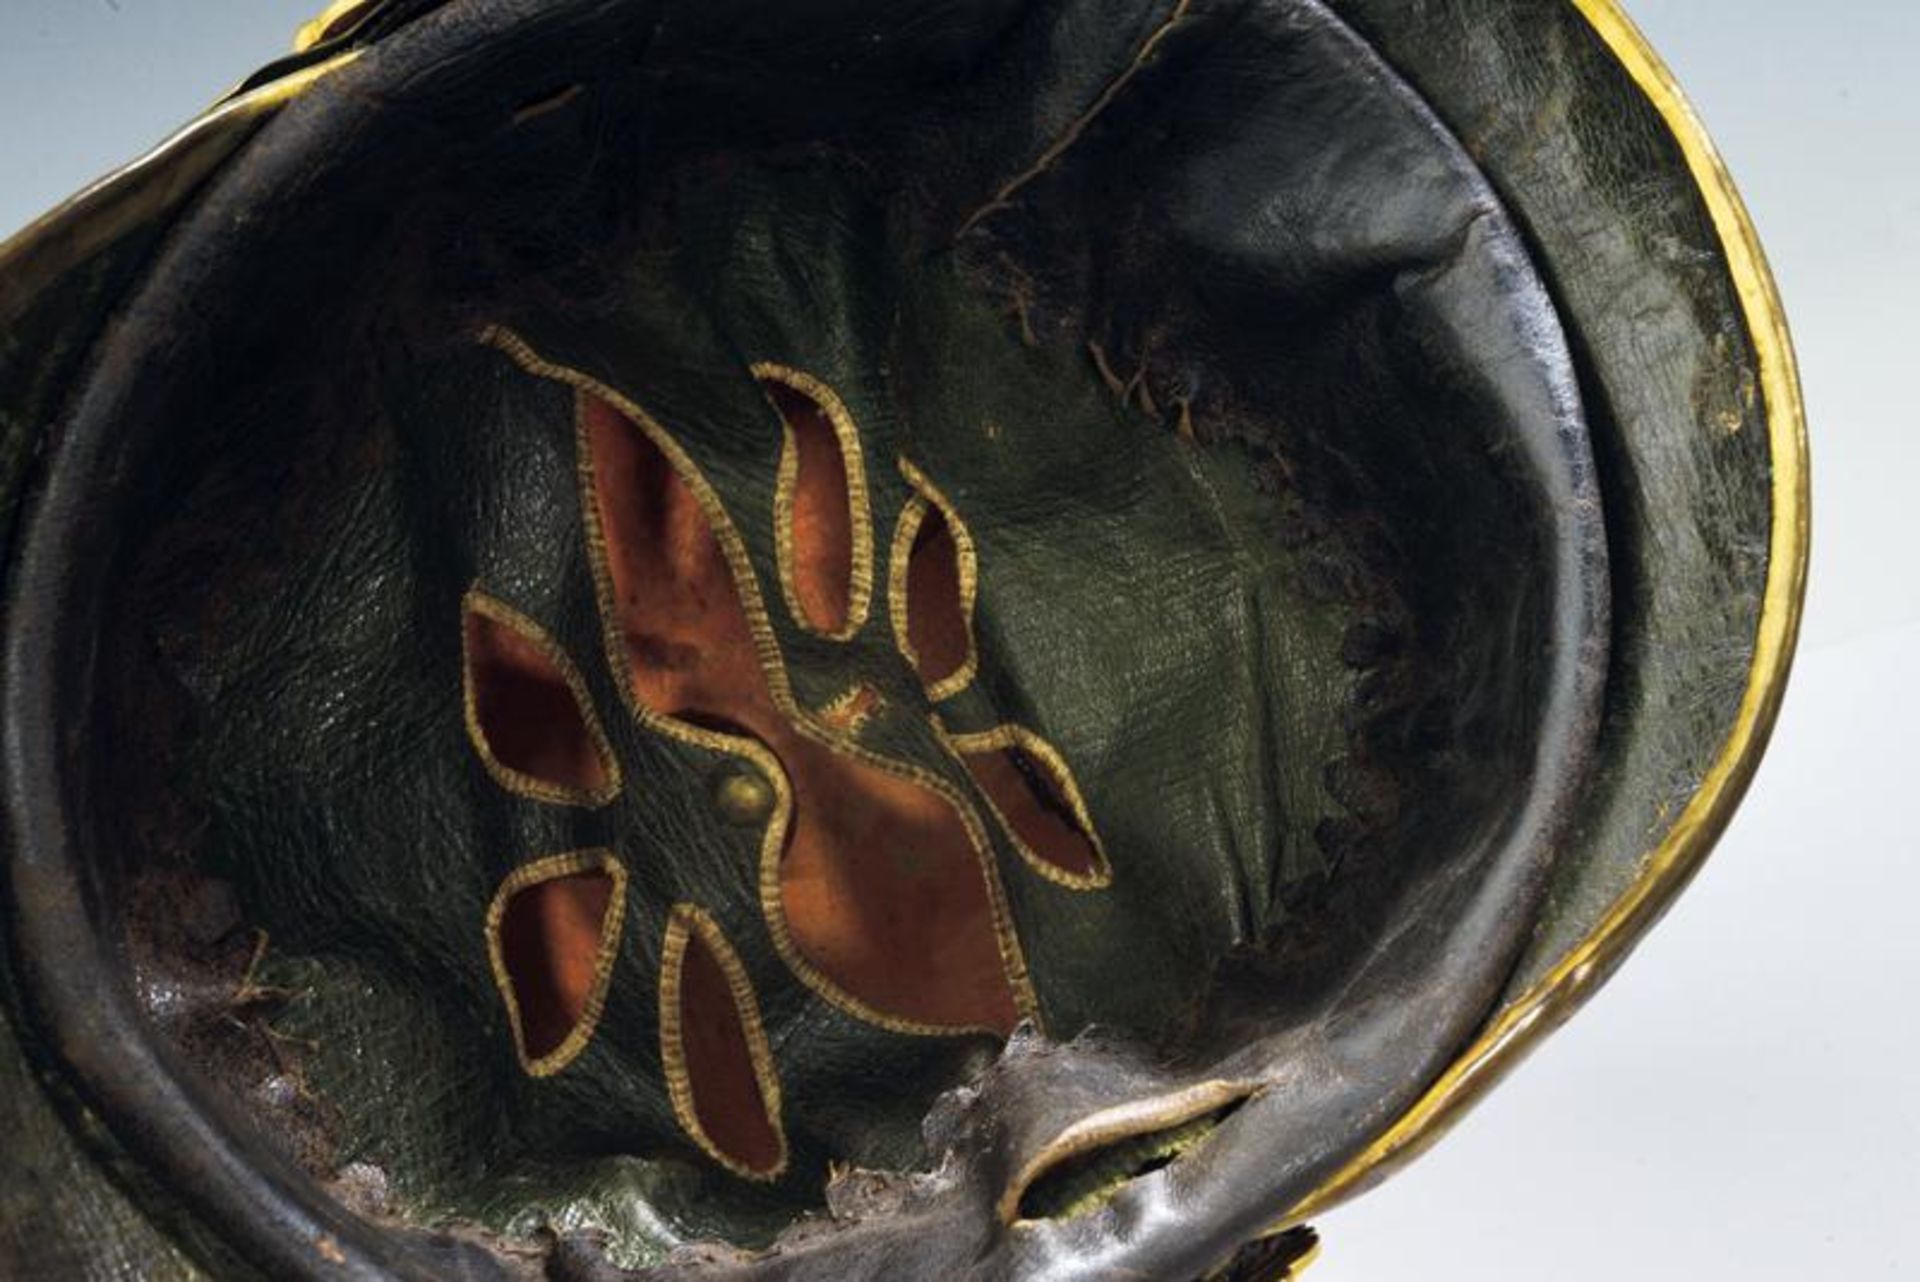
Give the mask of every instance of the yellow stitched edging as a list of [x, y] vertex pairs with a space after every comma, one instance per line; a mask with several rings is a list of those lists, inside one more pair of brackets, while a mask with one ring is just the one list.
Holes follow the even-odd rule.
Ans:
[[[562, 647], [536, 622], [483, 591], [476, 583], [464, 597], [461, 640], [464, 712], [468, 739], [490, 775], [506, 790], [530, 799], [554, 804], [595, 807], [603, 806], [620, 794], [623, 779], [621, 767], [596, 713], [583, 678]], [[479, 614], [509, 629], [541, 651], [556, 668], [573, 695], [606, 777], [598, 789], [577, 789], [543, 780], [512, 768], [497, 758], [479, 720], [471, 653], [466, 630], [465, 613]]]
[[[985, 826], [963, 794], [933, 773], [891, 761], [865, 749], [849, 737], [820, 724], [811, 714], [795, 709], [790, 714], [801, 733], [827, 747], [929, 789], [946, 802], [963, 824], [987, 889], [998, 950], [1018, 1014], [1038, 1025], [1042, 1016]], [[780, 956], [805, 984], [829, 1003], [867, 1022], [902, 1034], [942, 1036], [985, 1034], [999, 1037], [1000, 1030], [983, 1026], [934, 1024], [905, 1019], [880, 1011], [844, 990], [811, 963], [792, 940], [780, 887], [780, 852], [774, 849], [762, 863], [760, 893], [763, 910]]]
[[[663, 1068], [677, 1119], [702, 1150], [732, 1173], [753, 1181], [770, 1182], [784, 1174], [789, 1158], [780, 1084], [750, 978], [725, 933], [705, 910], [691, 903], [679, 903], [670, 914], [662, 952], [659, 1019]], [[741, 1023], [764, 1111], [779, 1144], [780, 1158], [772, 1168], [757, 1171], [734, 1158], [715, 1144], [701, 1123], [686, 1062], [682, 1024], [682, 983], [686, 947], [694, 933], [698, 933], [725, 975]]]
[[1072, 771], [1059, 751], [1032, 731], [1009, 723], [981, 733], [950, 734], [936, 715], [933, 723], [937, 735], [964, 765], [964, 757], [1014, 749], [1040, 760], [1047, 766], [1095, 852], [1097, 867], [1093, 874], [1077, 875], [1044, 859], [1032, 851], [984, 789], [980, 789], [981, 796], [1015, 850], [1030, 867], [1044, 877], [1066, 888], [1085, 891], [1111, 887], [1113, 876], [1110, 860]]
[[1719, 236], [1755, 348], [1769, 427], [1772, 466], [1772, 521], [1768, 577], [1747, 688], [1730, 733], [1688, 805], [1647, 860], [1644, 870], [1598, 926], [1543, 979], [1503, 1011], [1405, 1116], [1286, 1216], [1289, 1224], [1316, 1216], [1425, 1151], [1547, 1033], [1569, 1018], [1607, 977], [1699, 869], [1749, 785], [1778, 714], [1802, 617], [1809, 547], [1810, 503], [1806, 422], [1795, 354], [1772, 273], [1747, 212], [1716, 149], [1663, 61], [1614, 0], [1570, 0], [1660, 114], [1680, 146]]
[[799, 475], [799, 452], [796, 432], [782, 414], [783, 446], [778, 470], [775, 500], [776, 557], [781, 588], [791, 617], [802, 629], [833, 641], [848, 641], [863, 629], [870, 613], [874, 582], [874, 543], [871, 504], [859, 431], [844, 403], [828, 384], [802, 371], [770, 361], [752, 364], [751, 371], [759, 380], [779, 383], [809, 398], [826, 413], [839, 443], [851, 512], [852, 570], [845, 620], [837, 630], [819, 629], [807, 615], [798, 593], [792, 532], [795, 498]]
[[[589, 1044], [603, 1012], [624, 921], [627, 874], [623, 864], [609, 850], [595, 849], [548, 856], [518, 869], [503, 882], [491, 903], [484, 925], [493, 977], [504, 1001], [518, 1059], [528, 1074], [539, 1079], [557, 1074], [582, 1053]], [[595, 871], [607, 873], [613, 883], [603, 923], [594, 976], [581, 1017], [556, 1049], [534, 1060], [527, 1055], [522, 1016], [502, 951], [500, 932], [508, 904], [516, 893], [546, 881]]]
[[967, 640], [966, 656], [958, 670], [926, 687], [929, 700], [940, 703], [964, 691], [977, 678], [979, 661], [974, 622], [979, 577], [976, 545], [967, 526], [944, 493], [913, 463], [901, 458], [898, 468], [917, 493], [903, 507], [892, 542], [889, 560], [889, 608], [897, 648], [916, 673], [920, 663], [910, 640], [908, 577], [912, 548], [931, 505], [939, 508], [955, 545], [963, 618]]
[[[580, 371], [546, 361], [527, 342], [502, 326], [485, 329], [480, 341], [497, 349], [531, 375], [564, 384], [579, 393], [600, 398], [626, 416], [662, 452], [699, 503], [729, 564], [776, 709], [808, 738], [863, 763], [933, 791], [951, 806], [966, 829], [988, 889], [1000, 957], [1020, 1015], [1038, 1022], [1038, 1003], [984, 826], [962, 792], [932, 772], [876, 754], [824, 724], [797, 703], [745, 543], [708, 480], [671, 434], [635, 402]], [[576, 443], [582, 515], [607, 656], [628, 711], [645, 727], [692, 744], [749, 761], [766, 775], [779, 800], [762, 845], [759, 892], [763, 912], [780, 958], [803, 983], [829, 1004], [864, 1022], [908, 1035], [949, 1036], [998, 1033], [985, 1027], [933, 1025], [887, 1015], [843, 990], [806, 958], [791, 937], [780, 891], [780, 865], [794, 805], [791, 783], [774, 753], [757, 740], [718, 733], [665, 716], [645, 706], [634, 692], [631, 667], [619, 630], [604, 533], [599, 517], [591, 449], [586, 436], [583, 402], [576, 402]]]

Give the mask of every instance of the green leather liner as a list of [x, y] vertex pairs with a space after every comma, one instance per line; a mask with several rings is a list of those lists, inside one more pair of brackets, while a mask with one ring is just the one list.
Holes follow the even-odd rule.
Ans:
[[[112, 564], [97, 687], [69, 733], [110, 795], [84, 832], [91, 914], [120, 935], [158, 1034], [264, 1130], [266, 1143], [365, 1220], [366, 1238], [324, 1238], [299, 1267], [446, 1276], [515, 1276], [551, 1245], [550, 1277], [871, 1278], [952, 1272], [1047, 1278], [1114, 1250], [1147, 1276], [1199, 1277], [1388, 1126], [1480, 1021], [1547, 975], [1614, 905], [1719, 751], [1741, 700], [1768, 564], [1771, 461], [1755, 356], [1715, 233], [1668, 128], [1572, 7], [1528, 2], [1042, 5], [929, 9], [863, 44], [837, 4], [780, 12], [580, 2], [524, 19], [511, 4], [397, 5], [334, 92], [295, 102], [193, 202], [168, 206], [11, 313], [0, 347], [0, 485], [10, 516], [70, 417], [85, 437], [105, 404], [167, 444], [114, 446]], [[656, 734], [627, 714], [607, 661], [581, 522], [572, 392], [481, 341], [490, 325], [644, 406], [695, 459], [741, 532], [795, 696], [817, 708], [861, 680], [887, 701], [864, 741], [971, 794], [893, 640], [884, 564], [910, 461], [941, 486], [980, 544], [979, 680], [938, 709], [954, 732], [1015, 723], [1041, 733], [1070, 763], [1115, 868], [1111, 888], [1073, 891], [1035, 875], [998, 834], [991, 850], [1049, 1032], [1073, 1044], [893, 1033], [821, 1001], [781, 961], [759, 904], [760, 833], [721, 822], [708, 799], [719, 754]], [[780, 1064], [794, 1163], [776, 1186], [748, 1186], [701, 1156], [667, 1102], [654, 1005], [664, 915], [685, 900], [712, 912], [747, 965]], [[632, 875], [607, 1012], [583, 1056], [549, 1079], [517, 1063], [479, 926], [503, 878], [543, 854], [612, 848]], [[503, 791], [475, 757], [460, 718], [460, 600], [476, 584], [547, 629], [580, 670], [628, 785], [606, 809], [547, 806]], [[845, 401], [863, 436], [879, 579], [867, 626], [842, 643], [794, 627], [777, 590], [772, 517], [779, 423], [747, 369], [765, 359], [817, 375]], [[1027, 1156], [1098, 1109], [1241, 1073], [1264, 1086], [1229, 1125], [1116, 1207], [1188, 1232], [1108, 1238], [1111, 1216], [1002, 1232], [990, 1210]], [[84, 1150], [61, 1133], [20, 1057], [0, 1056], [25, 1136], [12, 1170], [66, 1171], [87, 1232], [20, 1236], [39, 1202], [8, 1201], [0, 1240], [22, 1261], [94, 1278], [190, 1265], [132, 1206], [226, 1277], [243, 1268], [96, 1121]], [[168, 888], [183, 876], [236, 903], [216, 964], [188, 958]], [[148, 342], [185, 284], [205, 295], [206, 332]], [[260, 305], [244, 306], [226, 255], [252, 254]], [[1587, 701], [1604, 690], [1596, 769], [1586, 772]], [[268, 932], [257, 966], [238, 953], [242, 922]], [[241, 995], [238, 1032], [207, 1034]], [[840, 1230], [792, 1221], [825, 1206]]]
[[[1644, 869], [1645, 860], [1720, 753], [1744, 697], [1769, 571], [1773, 476], [1770, 409], [1762, 397], [1754, 342], [1727, 268], [1727, 255], [1671, 129], [1572, 5], [1466, 0], [1423, 6], [1337, 0], [1333, 6], [1371, 40], [1478, 156], [1534, 249], [1581, 360], [1583, 398], [1594, 425], [1617, 593], [1631, 605], [1618, 610], [1600, 772], [1558, 871], [1536, 938], [1508, 990], [1521, 996], [1588, 935]], [[1516, 93], [1541, 100], [1531, 113], [1511, 109]], [[1604, 120], [1579, 103], [1607, 102]]]

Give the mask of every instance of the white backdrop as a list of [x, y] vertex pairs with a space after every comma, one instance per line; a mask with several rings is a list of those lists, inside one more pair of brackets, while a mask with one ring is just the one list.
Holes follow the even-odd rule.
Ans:
[[[1771, 757], [1712, 866], [1612, 987], [1434, 1153], [1393, 1183], [1323, 1223], [1329, 1247], [1311, 1282], [1867, 1282], [1920, 1277], [1920, 751], [1920, 422], [1905, 389], [1920, 352], [1920, 7], [1907, 0], [1812, 6], [1793, 0], [1629, 0], [1633, 12], [1674, 66], [1727, 155], [1775, 261], [1801, 348], [1814, 437], [1816, 560], [1803, 654]], [[0, 0], [0, 236], [156, 140], [250, 67], [275, 56], [321, 0]]]

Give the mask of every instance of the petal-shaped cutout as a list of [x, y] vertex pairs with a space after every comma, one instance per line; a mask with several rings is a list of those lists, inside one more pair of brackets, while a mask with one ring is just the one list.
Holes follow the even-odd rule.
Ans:
[[1048, 878], [1075, 889], [1095, 889], [1111, 884], [1111, 870], [1075, 778], [1061, 754], [1043, 739], [1022, 727], [1006, 726], [983, 734], [950, 736], [949, 741], [988, 800], [1024, 860]]
[[896, 643], [936, 702], [952, 696], [970, 685], [978, 668], [972, 621], [978, 579], [977, 558], [971, 534], [945, 497], [919, 470], [902, 461], [902, 470], [919, 493], [906, 504], [897, 527], [890, 559], [890, 594]]
[[873, 575], [870, 507], [858, 433], [848, 411], [835, 393], [816, 378], [784, 366], [764, 362], [752, 368], [783, 420], [784, 432], [776, 498], [775, 527], [779, 572], [789, 611], [800, 625], [835, 640], [849, 639], [864, 625], [871, 601]]
[[694, 1141], [715, 1160], [745, 1178], [775, 1180], [787, 1166], [787, 1147], [781, 1116], [781, 1090], [754, 993], [739, 958], [717, 924], [702, 909], [682, 903], [670, 916], [663, 952], [660, 1019], [662, 1058], [677, 1118]]
[[583, 447], [588, 451], [594, 506], [613, 599], [611, 605], [636, 699], [652, 712], [695, 725], [745, 723], [736, 706], [766, 687], [752, 628], [732, 571], [703, 504], [658, 439], [600, 396], [581, 394]]
[[476, 752], [503, 787], [537, 799], [562, 804], [601, 805], [620, 791], [620, 769], [592, 707], [582, 678], [558, 644], [532, 620], [476, 589], [467, 594], [463, 615], [463, 662], [467, 729]]
[[561, 1070], [588, 1046], [603, 1008], [624, 915], [626, 872], [608, 851], [585, 851], [548, 857], [520, 869], [507, 879], [495, 897], [487, 919], [487, 934], [492, 965], [523, 1065], [534, 1076], [548, 1076]]
[[779, 798], [765, 825], [760, 889], [766, 920], [783, 960], [822, 998], [854, 1016], [903, 1033], [1006, 1032], [1037, 1009], [985, 831], [968, 798], [936, 773], [871, 752], [852, 740], [856, 720], [875, 706], [859, 695], [835, 716], [801, 710], [788, 690], [744, 547], [716, 493], [668, 431], [636, 405], [586, 376], [546, 362], [506, 331], [493, 330], [488, 339], [535, 375], [563, 380], [578, 390], [583, 505], [612, 664], [628, 673], [632, 709], [652, 727], [750, 762]]

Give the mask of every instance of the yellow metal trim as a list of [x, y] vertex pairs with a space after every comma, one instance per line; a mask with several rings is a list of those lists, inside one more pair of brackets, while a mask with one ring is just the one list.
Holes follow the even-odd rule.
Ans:
[[1321, 1259], [1324, 1251], [1324, 1244], [1316, 1240], [1306, 1253], [1288, 1265], [1285, 1272], [1273, 1282], [1294, 1282]]
[[[1771, 439], [1773, 504], [1769, 575], [1748, 686], [1732, 730], [1695, 796], [1648, 859], [1646, 869], [1598, 927], [1545, 978], [1507, 1008], [1404, 1117], [1287, 1216], [1292, 1223], [1320, 1213], [1425, 1150], [1541, 1038], [1579, 1007], [1698, 869], [1747, 788], [1778, 713], [1802, 616], [1810, 537], [1810, 496], [1805, 415], [1794, 349], [1765, 253], [1722, 160], [1666, 65], [1614, 0], [1570, 0], [1660, 113], [1682, 149], [1719, 235], [1756, 350]], [[53, 281], [143, 222], [177, 206], [230, 155], [260, 120], [352, 62], [359, 51], [351, 51], [234, 98], [186, 126], [146, 155], [105, 177], [0, 245], [0, 324], [9, 320]], [[295, 48], [310, 49], [374, 0], [339, 0], [302, 29]]]
[[1773, 469], [1769, 574], [1747, 688], [1731, 732], [1691, 801], [1649, 857], [1640, 876], [1596, 928], [1543, 979], [1503, 1011], [1406, 1115], [1286, 1216], [1291, 1224], [1322, 1214], [1426, 1150], [1545, 1036], [1574, 1013], [1608, 976], [1699, 869], [1749, 785], [1779, 711], [1801, 622], [1810, 543], [1810, 493], [1806, 423], [1797, 363], [1774, 278], [1748, 213], [1721, 158], [1665, 63], [1614, 0], [1571, 0], [1672, 130], [1713, 219], [1756, 351], [1769, 428]]
[[354, 50], [283, 77], [223, 103], [189, 123], [144, 156], [107, 175], [0, 244], [0, 327], [9, 323], [54, 282], [142, 224], [178, 208], [239, 146], [264, 118], [358, 58]]
[[351, 27], [369, 16], [380, 0], [334, 0], [322, 13], [299, 28], [294, 38], [293, 49], [295, 53], [304, 53], [336, 35], [343, 34]]

